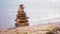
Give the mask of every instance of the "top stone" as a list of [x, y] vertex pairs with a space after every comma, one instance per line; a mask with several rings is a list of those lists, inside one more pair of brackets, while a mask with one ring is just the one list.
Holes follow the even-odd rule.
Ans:
[[19, 7], [21, 8], [19, 9], [24, 9], [24, 7], [22, 3]]

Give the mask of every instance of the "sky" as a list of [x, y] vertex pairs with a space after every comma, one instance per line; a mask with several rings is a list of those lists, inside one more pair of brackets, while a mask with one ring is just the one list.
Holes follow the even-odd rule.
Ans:
[[43, 24], [53, 21], [60, 21], [60, 0], [0, 0], [0, 28], [7, 28], [14, 27], [15, 23], [15, 20], [18, 8], [20, 4], [24, 4], [25, 8], [25, 12], [28, 14], [26, 15], [30, 18], [28, 19], [30, 24], [30, 25]]

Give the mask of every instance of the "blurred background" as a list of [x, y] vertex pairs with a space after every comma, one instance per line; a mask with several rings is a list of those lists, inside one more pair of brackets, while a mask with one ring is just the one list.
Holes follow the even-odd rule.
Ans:
[[28, 18], [29, 16], [29, 20], [30, 26], [40, 24], [45, 24], [51, 22], [60, 21], [60, 0], [0, 0], [0, 29], [3, 28], [10, 28], [15, 27], [15, 21], [18, 8], [20, 4], [23, 4], [25, 7], [25, 13], [26, 11]]

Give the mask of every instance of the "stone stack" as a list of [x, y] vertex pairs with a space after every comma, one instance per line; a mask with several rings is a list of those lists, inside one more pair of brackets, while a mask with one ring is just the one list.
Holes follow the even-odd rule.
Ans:
[[26, 16], [26, 12], [24, 12], [24, 7], [22, 3], [19, 7], [19, 10], [16, 12], [18, 12], [17, 17], [15, 21], [16, 21], [15, 26], [17, 27], [24, 26], [28, 26], [29, 24], [27, 19], [29, 18], [27, 17]]

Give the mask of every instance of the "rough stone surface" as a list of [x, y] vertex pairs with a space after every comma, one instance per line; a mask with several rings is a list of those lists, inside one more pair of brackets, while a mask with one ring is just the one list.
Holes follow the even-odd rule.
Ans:
[[60, 27], [60, 25], [56, 24], [42, 24], [44, 25], [39, 25], [31, 26], [19, 27], [14, 29], [8, 30], [4, 31], [6, 30], [3, 31], [2, 29], [0, 32], [0, 34], [46, 34], [47, 31], [48, 33], [48, 31], [53, 29], [57, 27]]

